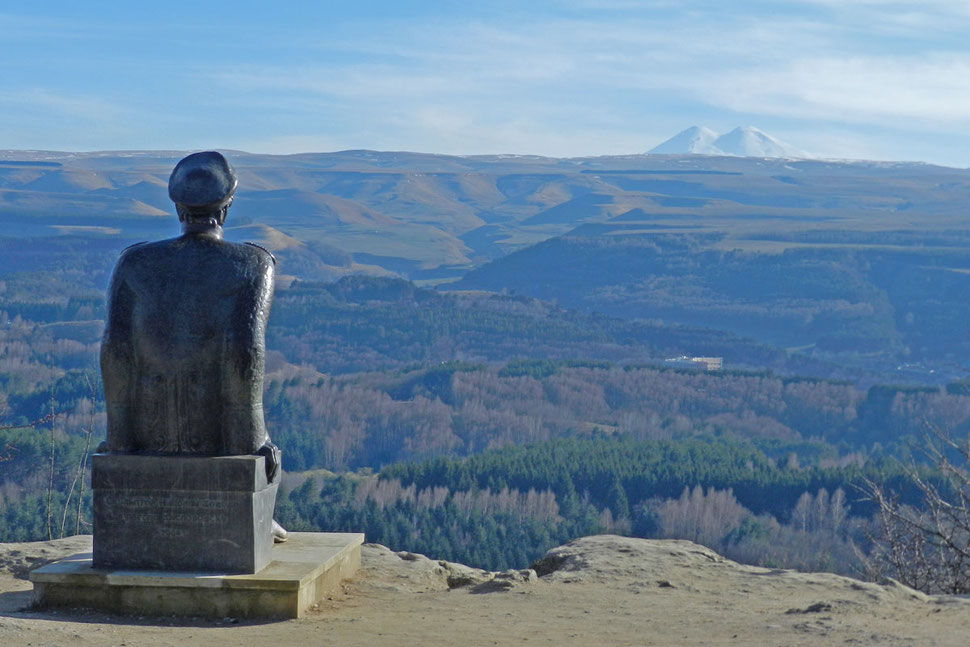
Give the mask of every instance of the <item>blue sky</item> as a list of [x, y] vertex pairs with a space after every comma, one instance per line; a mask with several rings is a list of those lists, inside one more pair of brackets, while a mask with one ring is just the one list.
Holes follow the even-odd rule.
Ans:
[[723, 133], [739, 125], [754, 125], [800, 149], [828, 157], [915, 160], [970, 167], [970, 3], [965, 0], [751, 0], [604, 0], [437, 2], [185, 2], [125, 3], [90, 0], [82, 2], [7, 3], [0, 10], [0, 149], [104, 150], [213, 148], [282, 153], [362, 148], [459, 154], [513, 153], [567, 156], [642, 153], [690, 125], [705, 125]]

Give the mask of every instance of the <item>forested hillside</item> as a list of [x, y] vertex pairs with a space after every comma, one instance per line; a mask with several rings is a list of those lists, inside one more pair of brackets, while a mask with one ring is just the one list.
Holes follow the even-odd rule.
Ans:
[[839, 366], [783, 351], [772, 346], [710, 328], [663, 324], [657, 321], [635, 320], [565, 309], [527, 296], [513, 296], [488, 292], [444, 292], [420, 288], [404, 280], [356, 276], [328, 284], [298, 281], [277, 293], [268, 334], [268, 347], [281, 351], [288, 358], [298, 357], [324, 373], [338, 373], [407, 367], [414, 363], [457, 361], [495, 362], [515, 358], [583, 358], [630, 363], [656, 361], [685, 354], [718, 355], [735, 367], [776, 370], [780, 372], [838, 376]]
[[783, 459], [790, 450], [809, 463], [864, 459], [875, 447], [894, 452], [906, 441], [918, 440], [928, 428], [958, 428], [970, 419], [970, 397], [933, 388], [877, 386], [864, 391], [846, 383], [779, 377], [767, 374], [715, 373], [632, 366], [620, 367], [592, 362], [516, 361], [501, 365], [454, 363], [407, 370], [332, 377], [292, 368], [271, 374], [266, 403], [271, 429], [289, 449], [283, 463], [290, 469], [379, 467], [393, 461], [440, 455], [466, 455], [505, 445], [585, 435], [597, 431], [647, 440], [698, 435], [761, 441]]
[[[586, 312], [597, 311], [617, 317], [654, 319], [674, 324], [714, 327], [774, 345], [796, 349], [800, 354], [874, 373], [882, 380], [913, 379], [937, 383], [965, 375], [970, 344], [966, 331], [970, 315], [970, 250], [966, 231], [953, 231], [938, 235], [907, 231], [869, 233], [828, 231], [729, 239], [720, 234], [654, 234], [634, 233], [586, 235], [583, 227], [574, 235], [554, 239], [518, 252], [469, 273], [455, 288], [513, 291]], [[797, 243], [793, 246], [759, 250], [753, 242], [783, 239]]]

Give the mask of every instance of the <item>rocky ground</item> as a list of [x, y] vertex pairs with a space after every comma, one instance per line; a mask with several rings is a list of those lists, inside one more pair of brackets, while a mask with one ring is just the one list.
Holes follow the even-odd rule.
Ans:
[[339, 593], [319, 604], [305, 619], [281, 622], [250, 622], [229, 618], [214, 620], [114, 616], [101, 613], [29, 610], [31, 584], [23, 579], [30, 568], [63, 555], [90, 550], [90, 536], [23, 544], [0, 544], [0, 645], [154, 646], [171, 645], [337, 645], [341, 647], [387, 645], [609, 645], [955, 645], [970, 644], [970, 599], [926, 596], [896, 583], [872, 584], [828, 574], [810, 574], [738, 565], [694, 543], [597, 536], [582, 538], [552, 550], [530, 570], [490, 573], [409, 553], [395, 553], [380, 545], [364, 545], [362, 573]]

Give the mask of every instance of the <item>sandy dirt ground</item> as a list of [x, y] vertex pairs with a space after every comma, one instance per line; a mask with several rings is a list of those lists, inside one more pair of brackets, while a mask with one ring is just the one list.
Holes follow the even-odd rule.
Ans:
[[29, 609], [31, 584], [22, 578], [29, 568], [66, 554], [90, 550], [90, 537], [24, 544], [0, 544], [0, 643], [3, 647], [60, 645], [101, 646], [339, 645], [343, 647], [386, 645], [617, 645], [793, 645], [967, 646], [970, 642], [970, 600], [958, 597], [929, 597], [892, 582], [879, 585], [827, 574], [808, 574], [741, 566], [690, 542], [598, 536], [579, 539], [550, 552], [537, 568], [541, 578], [528, 571], [493, 574], [365, 544], [361, 574], [301, 619], [281, 622], [254, 622], [230, 618], [216, 619], [117, 616], [87, 611], [41, 611]]

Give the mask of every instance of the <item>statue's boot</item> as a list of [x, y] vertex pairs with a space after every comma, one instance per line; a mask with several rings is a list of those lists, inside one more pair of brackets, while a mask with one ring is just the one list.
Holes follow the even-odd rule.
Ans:
[[282, 543], [288, 540], [288, 532], [275, 520], [273, 520], [272, 525], [272, 532], [274, 543]]

